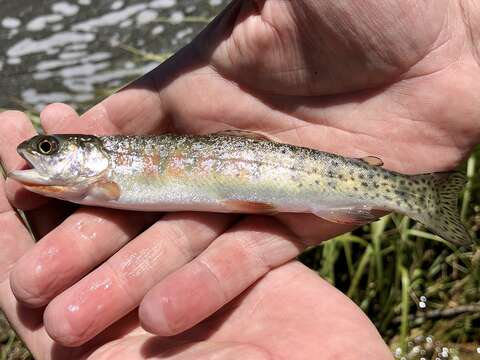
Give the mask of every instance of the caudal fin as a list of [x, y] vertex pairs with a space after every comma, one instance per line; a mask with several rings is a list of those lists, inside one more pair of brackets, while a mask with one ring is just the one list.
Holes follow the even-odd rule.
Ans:
[[467, 179], [463, 174], [456, 172], [451, 173], [442, 173], [423, 175], [417, 175], [428, 182], [430, 186], [429, 192], [431, 195], [426, 207], [421, 213], [413, 214], [409, 215], [420, 222], [435, 233], [446, 240], [459, 245], [470, 245], [472, 240], [467, 230], [461, 221], [458, 206], [458, 197], [460, 192], [465, 186]]

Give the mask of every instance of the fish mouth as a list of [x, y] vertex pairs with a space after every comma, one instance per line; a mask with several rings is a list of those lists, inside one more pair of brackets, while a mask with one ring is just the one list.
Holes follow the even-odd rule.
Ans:
[[43, 175], [36, 170], [34, 164], [30, 161], [21, 147], [19, 146], [17, 151], [27, 163], [27, 165], [25, 169], [11, 171], [7, 176], [27, 186], [37, 186], [54, 185], [51, 179], [47, 176]]
[[7, 176], [25, 185], [30, 186], [34, 186], [43, 185], [41, 186], [50, 185], [54, 185], [49, 177], [42, 175], [36, 170], [33, 168], [29, 169], [11, 171]]

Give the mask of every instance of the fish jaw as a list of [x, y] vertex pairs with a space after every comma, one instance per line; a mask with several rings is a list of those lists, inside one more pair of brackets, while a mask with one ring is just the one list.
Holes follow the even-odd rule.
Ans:
[[9, 173], [8, 177], [20, 182], [24, 187], [26, 189], [32, 192], [45, 196], [66, 200], [75, 199], [79, 199], [85, 196], [87, 188], [86, 186], [78, 185], [66, 185], [57, 183], [47, 176], [41, 174], [35, 169], [27, 169], [25, 170], [16, 170]]
[[51, 179], [47, 176], [42, 175], [35, 169], [28, 169], [24, 170], [16, 170], [9, 173], [7, 176], [25, 185], [53, 185]]

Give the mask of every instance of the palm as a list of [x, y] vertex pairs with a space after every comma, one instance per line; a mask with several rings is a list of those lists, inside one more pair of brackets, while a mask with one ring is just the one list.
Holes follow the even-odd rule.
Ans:
[[[381, 9], [373, 2], [361, 9], [337, 5], [306, 0], [300, 6], [290, 7], [288, 2], [258, 0], [237, 2], [190, 46], [147, 76], [93, 108], [78, 122], [72, 111], [61, 105], [51, 106], [41, 116], [47, 132], [148, 133], [168, 131], [203, 133], [235, 128], [266, 133], [279, 140], [355, 157], [374, 155], [381, 157], [388, 168], [406, 172], [440, 171], [452, 168], [470, 151], [479, 134], [474, 120], [479, 116], [472, 94], [476, 93], [478, 70], [457, 8], [445, 1], [410, 10], [406, 1]], [[48, 235], [17, 263], [10, 277], [15, 296], [31, 306], [48, 305], [44, 317], [49, 334], [61, 343], [75, 345], [83, 343], [132, 310], [143, 300], [140, 311], [144, 327], [160, 335], [177, 334], [191, 327], [234, 298], [273, 267], [288, 280], [291, 265], [280, 266], [293, 258], [307, 244], [325, 239], [349, 229], [306, 215], [281, 215], [274, 219], [253, 216], [240, 220], [225, 215], [205, 214], [170, 214], [155, 222], [155, 217], [109, 210], [81, 209], [58, 226], [39, 220], [46, 211], [51, 219], [63, 220], [64, 212], [37, 199], [26, 203], [14, 185], [10, 184], [10, 194], [16, 204], [33, 208], [31, 215], [39, 233]], [[351, 305], [343, 297], [322, 313], [312, 316], [312, 305], [324, 306], [331, 290], [311, 279], [295, 286], [284, 285], [284, 301], [268, 295], [280, 286], [269, 282], [270, 275], [258, 282], [244, 298], [213, 320], [219, 330], [207, 331], [209, 322], [183, 334], [179, 339], [221, 341], [252, 345], [249, 349], [276, 353], [275, 343], [257, 343], [265, 334], [278, 334], [282, 328], [273, 320], [279, 309], [292, 306], [294, 293], [307, 295], [310, 287], [319, 294], [306, 305], [308, 312], [298, 308], [286, 318], [318, 319], [311, 322], [294, 322], [289, 338], [305, 340], [305, 349], [313, 328], [334, 327], [328, 320]], [[15, 144], [32, 133], [25, 126], [16, 138], [4, 139], [2, 153], [9, 169], [19, 165], [11, 151]], [[131, 336], [120, 340], [137, 352], [148, 342], [160, 345], [135, 324]], [[355, 317], [350, 324], [336, 323], [338, 331], [354, 331], [356, 326], [369, 327], [354, 310]], [[13, 264], [30, 244], [18, 245], [7, 261]], [[22, 333], [31, 335], [19, 319], [10, 313]], [[256, 324], [250, 338], [238, 337], [247, 333], [251, 323]], [[444, 21], [446, 11], [457, 27]], [[114, 350], [116, 343], [109, 342], [102, 348]], [[328, 19], [346, 20], [337, 26]], [[368, 337], [378, 342], [375, 333], [370, 331]], [[329, 343], [329, 339], [321, 339], [319, 347]], [[4, 115], [19, 120], [19, 114]], [[250, 322], [252, 313], [260, 319]], [[353, 342], [366, 340], [352, 337]], [[398, 26], [393, 19], [402, 19]]]

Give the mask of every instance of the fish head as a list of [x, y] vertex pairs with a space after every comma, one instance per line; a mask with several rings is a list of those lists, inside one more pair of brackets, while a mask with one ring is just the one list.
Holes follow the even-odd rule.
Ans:
[[20, 182], [28, 189], [41, 194], [52, 196], [51, 192], [58, 193], [75, 193], [83, 190], [90, 184], [100, 179], [109, 167], [109, 159], [103, 149], [102, 141], [97, 137], [89, 135], [38, 135], [19, 144], [16, 151], [26, 160], [30, 167], [29, 169], [12, 171], [8, 176]]

